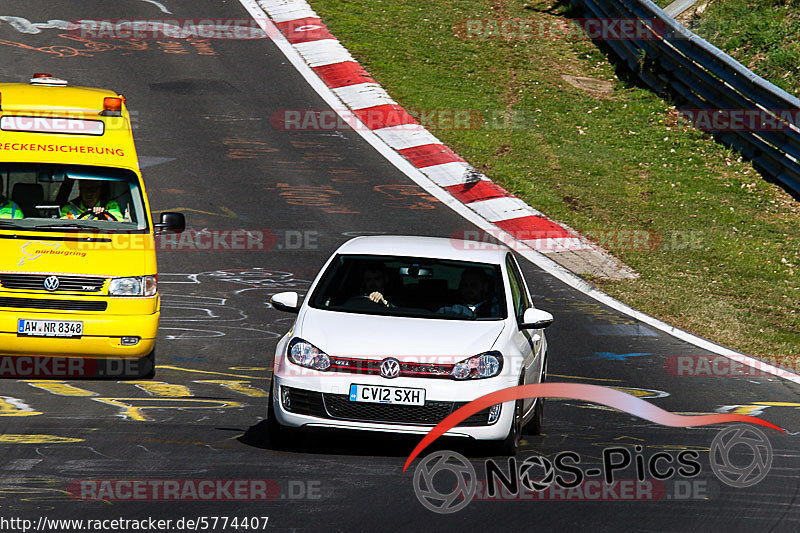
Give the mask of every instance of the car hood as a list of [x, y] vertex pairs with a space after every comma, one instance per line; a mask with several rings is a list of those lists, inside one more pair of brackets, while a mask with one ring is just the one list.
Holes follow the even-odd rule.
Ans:
[[468, 357], [491, 349], [505, 326], [505, 321], [470, 321], [391, 317], [329, 311], [307, 308], [293, 336], [302, 338], [330, 355], [341, 356], [362, 356], [366, 358], [380, 358], [388, 356], [431, 356]]
[[119, 235], [94, 235], [94, 241], [88, 241], [73, 234], [57, 234], [19, 235], [14, 237], [4, 232], [0, 237], [0, 271], [9, 272], [72, 274], [107, 276], [136, 276], [156, 274], [155, 248], [152, 236], [147, 234]]

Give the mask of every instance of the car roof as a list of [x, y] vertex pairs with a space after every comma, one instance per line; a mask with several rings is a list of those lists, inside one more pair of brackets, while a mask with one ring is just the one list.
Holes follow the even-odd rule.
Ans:
[[378, 255], [435, 258], [494, 264], [501, 264], [509, 250], [506, 246], [452, 238], [391, 235], [381, 235], [379, 236], [365, 236], [357, 237], [346, 242], [336, 252], [340, 254], [357, 255]]

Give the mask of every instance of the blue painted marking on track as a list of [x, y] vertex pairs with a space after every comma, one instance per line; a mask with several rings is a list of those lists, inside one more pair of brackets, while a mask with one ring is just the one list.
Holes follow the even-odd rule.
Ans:
[[595, 352], [594, 356], [588, 357], [586, 359], [602, 359], [612, 361], [622, 361], [626, 360], [631, 357], [648, 356], [653, 354], [651, 353], [632, 353], [618, 354], [610, 352]]

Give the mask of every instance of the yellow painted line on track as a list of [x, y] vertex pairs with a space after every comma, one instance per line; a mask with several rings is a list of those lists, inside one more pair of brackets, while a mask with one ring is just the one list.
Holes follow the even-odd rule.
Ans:
[[238, 218], [238, 216], [235, 212], [228, 208], [224, 206], [219, 206], [222, 213], [212, 212], [191, 208], [179, 207], [161, 210], [156, 210], [152, 213], [161, 213], [170, 211], [192, 212], [209, 215], [222, 217], [227, 218]]
[[268, 397], [268, 393], [256, 387], [251, 386], [248, 381], [217, 380], [199, 380], [195, 383], [203, 383], [218, 384], [234, 391], [250, 397]]
[[83, 442], [84, 439], [42, 434], [4, 434], [0, 436], [0, 444], [53, 444], [70, 443]]
[[157, 365], [156, 369], [173, 370], [193, 373], [208, 374], [226, 376], [239, 378], [254, 379], [269, 379], [264, 376], [255, 376], [243, 375], [220, 372], [212, 371], [208, 371], [186, 368], [179, 367], [167, 365]]
[[189, 397], [194, 396], [187, 386], [157, 381], [130, 381], [125, 383], [134, 385], [137, 387], [154, 396], [175, 398], [178, 397]]
[[34, 387], [45, 390], [53, 394], [61, 396], [84, 397], [97, 395], [97, 393], [68, 384], [64, 382], [39, 380], [26, 380], [25, 382]]
[[548, 377], [554, 377], [572, 379], [600, 381], [618, 382], [622, 380], [617, 379], [599, 378], [595, 378], [579, 376], [562, 375], [556, 374], [548, 374]]
[[[120, 408], [119, 415], [128, 420], [139, 421], [148, 421], [152, 420], [141, 411], [145, 409], [176, 409], [180, 410], [189, 409], [217, 409], [242, 407], [242, 403], [225, 400], [212, 400], [188, 398], [92, 398], [93, 400]], [[168, 403], [179, 404], [177, 405], [168, 405]]]
[[0, 416], [34, 416], [44, 414], [41, 412], [35, 411], [21, 400], [9, 397], [0, 397]]

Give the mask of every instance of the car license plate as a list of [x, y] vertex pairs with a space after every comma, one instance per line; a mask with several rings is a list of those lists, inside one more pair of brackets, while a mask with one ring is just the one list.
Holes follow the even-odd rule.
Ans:
[[83, 322], [79, 321], [64, 321], [44, 320], [18, 319], [18, 336], [50, 337], [73, 338], [81, 338], [83, 331]]
[[425, 405], [425, 389], [395, 387], [355, 384], [351, 384], [350, 391], [349, 400], [356, 402], [379, 403], [406, 405]]

